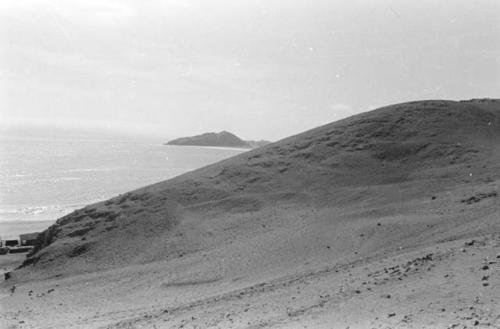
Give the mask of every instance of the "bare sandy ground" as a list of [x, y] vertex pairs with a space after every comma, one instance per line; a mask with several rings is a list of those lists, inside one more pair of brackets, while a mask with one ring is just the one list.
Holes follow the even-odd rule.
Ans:
[[3, 280], [3, 274], [6, 272], [12, 271], [13, 270], [17, 267], [22, 264], [22, 263], [26, 257], [26, 253], [16, 253], [12, 254], [0, 255], [0, 275]]
[[[296, 256], [291, 264], [289, 255], [282, 255], [283, 259], [271, 258], [276, 266], [265, 266], [256, 260], [246, 267], [231, 257], [237, 257], [239, 248], [252, 248], [251, 243], [241, 246], [234, 242], [202, 254], [196, 253], [168, 261], [150, 263], [105, 271], [15, 284], [15, 290], [5, 281], [1, 299], [1, 318], [6, 328], [345, 328], [441, 328], [500, 327], [500, 224], [497, 202], [486, 200], [473, 205], [458, 203], [448, 216], [433, 216], [438, 209], [421, 210], [418, 215], [415, 208], [403, 215], [353, 219], [354, 213], [348, 214], [346, 223], [324, 221], [333, 214], [330, 209], [315, 214], [314, 242], [308, 239], [307, 229], [298, 221], [294, 229], [302, 228], [301, 234], [311, 248], [310, 252]], [[361, 244], [351, 248], [339, 236], [348, 235], [351, 240], [355, 231]], [[409, 224], [400, 238], [396, 238], [406, 215]], [[317, 231], [317, 226], [328, 234], [323, 238]]]
[[[235, 282], [179, 282], [154, 293], [153, 284], [124, 288], [128, 280], [117, 273], [109, 274], [96, 285], [96, 278], [88, 275], [63, 281], [54, 280], [17, 287], [14, 293], [2, 296], [2, 320], [7, 328], [262, 328], [435, 328], [500, 327], [499, 296], [500, 273], [499, 269], [500, 235], [489, 235], [476, 238], [442, 243], [430, 248], [407, 251], [374, 260], [335, 265], [321, 270], [293, 275], [243, 287]], [[132, 271], [127, 278], [141, 281], [139, 272]], [[116, 290], [131, 290], [120, 296]]]

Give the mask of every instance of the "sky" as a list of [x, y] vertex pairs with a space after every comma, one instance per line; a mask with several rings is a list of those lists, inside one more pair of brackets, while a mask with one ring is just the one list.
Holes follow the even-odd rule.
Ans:
[[347, 116], [394, 103], [423, 99], [459, 99], [500, 97], [500, 1], [496, 0], [420, 0], [225, 0], [1, 0], [0, 5], [0, 123], [4, 126], [23, 126], [105, 129], [170, 138], [226, 129], [245, 139], [263, 139], [276, 140]]

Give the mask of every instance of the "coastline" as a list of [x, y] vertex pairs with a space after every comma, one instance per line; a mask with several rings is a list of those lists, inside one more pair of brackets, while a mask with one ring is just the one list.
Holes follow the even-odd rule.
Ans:
[[180, 147], [185, 148], [183, 147], [194, 148], [212, 149], [217, 150], [233, 150], [245, 152], [248, 151], [253, 150], [253, 148], [224, 146], [212, 146], [206, 145], [208, 146], [200, 145], [190, 145], [170, 144], [164, 143], [163, 146], [174, 147]]
[[0, 221], [0, 238], [4, 239], [9, 238], [17, 238], [21, 234], [36, 232], [40, 232], [46, 229], [57, 220], [9, 220], [7, 221]]

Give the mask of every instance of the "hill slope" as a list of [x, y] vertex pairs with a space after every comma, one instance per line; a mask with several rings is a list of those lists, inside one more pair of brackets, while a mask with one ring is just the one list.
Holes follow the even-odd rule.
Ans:
[[[292, 322], [320, 327], [329, 323], [358, 323], [360, 328], [375, 326], [375, 316], [386, 326], [393, 318], [386, 314], [355, 316], [361, 300], [355, 296], [363, 290], [378, 312], [391, 312], [395, 309], [416, 313], [409, 307], [423, 308], [439, 301], [456, 308], [455, 315], [467, 308], [456, 301], [473, 297], [479, 257], [494, 257], [493, 252], [500, 251], [499, 195], [500, 171], [500, 100], [473, 100], [468, 101], [423, 101], [392, 105], [323, 126], [157, 184], [145, 187], [103, 202], [88, 206], [62, 218], [45, 232], [35, 252], [8, 282], [21, 284], [21, 294], [34, 288], [31, 279], [50, 278], [36, 287], [51, 287], [55, 277], [67, 295], [65, 311], [68, 317], [53, 323], [77, 325], [83, 305], [89, 309], [82, 327], [109, 325], [117, 328], [180, 327], [189, 322], [202, 327], [219, 324], [223, 327], [292, 326]], [[462, 266], [475, 266], [471, 271], [447, 277], [446, 285], [442, 282], [444, 273]], [[423, 312], [418, 327], [434, 326], [436, 318]], [[476, 238], [472, 253], [459, 251], [465, 239]], [[399, 297], [381, 304], [379, 295], [388, 289]], [[103, 309], [93, 305], [104, 299], [114, 301]], [[428, 292], [428, 300], [411, 290]], [[462, 291], [463, 296], [449, 295], [454, 290]], [[498, 305], [486, 304], [492, 310]], [[19, 297], [20, 305], [27, 301]]]
[[248, 148], [252, 147], [249, 144], [230, 132], [224, 131], [218, 133], [207, 133], [199, 135], [188, 137], [184, 137], [173, 140], [166, 143], [166, 145], [196, 146], [230, 147], [243, 148]]
[[390, 106], [335, 122], [201, 169], [180, 176], [171, 180], [143, 188], [101, 203], [86, 207], [62, 218], [44, 234], [45, 239], [38, 249], [42, 249], [29, 261], [37, 268], [49, 267], [51, 272], [60, 266], [60, 271], [93, 270], [176, 257], [208, 247], [205, 243], [215, 246], [220, 242], [208, 233], [211, 229], [207, 222], [214, 218], [237, 214], [254, 216], [282, 204], [306, 207], [340, 207], [361, 202], [376, 206], [380, 202], [394, 201], [394, 193], [369, 195], [371, 187], [393, 190], [395, 185], [426, 184], [425, 191], [412, 192], [401, 189], [400, 193], [437, 193], [465, 183], [491, 179], [497, 175], [500, 133], [499, 101], [471, 102], [425, 101]]

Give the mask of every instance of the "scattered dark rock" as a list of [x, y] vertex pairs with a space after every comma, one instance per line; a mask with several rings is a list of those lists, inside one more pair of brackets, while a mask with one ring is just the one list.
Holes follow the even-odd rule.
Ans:
[[[434, 254], [430, 253], [421, 258], [421, 260], [426, 261], [431, 261], [433, 259], [433, 255]], [[418, 258], [417, 259], [418, 261]]]
[[462, 199], [461, 202], [467, 204], [471, 204], [479, 202], [484, 199], [487, 198], [497, 197], [497, 192], [485, 192], [483, 193], [479, 193], [471, 197], [466, 199]]
[[73, 231], [68, 234], [69, 237], [76, 237], [80, 236], [80, 237], [84, 235], [93, 229], [93, 227], [88, 227], [86, 228], [80, 229]]
[[71, 257], [76, 257], [88, 251], [89, 249], [89, 244], [84, 244], [76, 247], [70, 252], [68, 256]]
[[4, 275], [4, 279], [7, 280], [11, 278], [11, 272], [5, 272]]
[[465, 246], [473, 246], [476, 242], [476, 240], [470, 240], [472, 241], [465, 242]]
[[488, 265], [484, 265], [480, 268], [483, 270], [488, 270], [489, 268], [489, 266]]
[[436, 198], [436, 196], [432, 196], [432, 198], [430, 199], [435, 200]]
[[391, 295], [389, 294], [384, 294], [380, 297], [384, 298], [389, 299], [391, 298]]
[[388, 318], [393, 317], [397, 314], [395, 313], [389, 313], [388, 316]]

